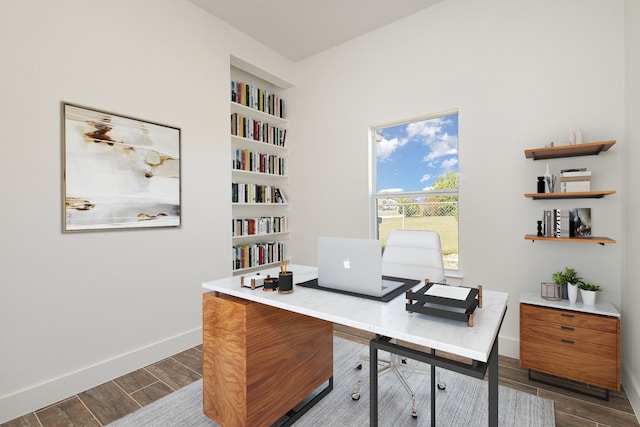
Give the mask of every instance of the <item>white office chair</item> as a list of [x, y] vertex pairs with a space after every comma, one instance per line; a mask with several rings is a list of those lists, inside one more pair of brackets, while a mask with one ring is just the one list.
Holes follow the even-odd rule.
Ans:
[[[435, 231], [419, 230], [394, 230], [389, 234], [382, 258], [382, 275], [406, 278], [439, 283], [444, 283], [445, 279], [444, 272], [444, 267], [439, 234]], [[430, 369], [422, 368], [415, 366], [410, 367], [406, 366], [406, 360], [392, 353], [389, 360], [379, 360], [378, 375], [389, 372], [393, 372], [412, 398], [412, 417], [417, 419], [417, 412], [415, 402], [415, 394], [412, 389], [401, 369], [409, 369], [423, 373], [430, 374]], [[362, 386], [367, 379], [358, 381], [357, 388], [352, 394], [352, 400], [359, 400]], [[447, 386], [442, 382], [438, 380], [438, 388], [442, 390]], [[358, 362], [356, 369], [362, 369], [362, 362]], [[360, 360], [368, 360], [367, 356], [362, 356]]]

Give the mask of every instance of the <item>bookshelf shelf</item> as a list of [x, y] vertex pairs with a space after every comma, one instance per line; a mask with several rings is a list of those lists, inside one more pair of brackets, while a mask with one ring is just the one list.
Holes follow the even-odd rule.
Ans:
[[232, 205], [234, 207], [244, 206], [257, 207], [273, 206], [274, 207], [284, 207], [288, 206], [288, 203], [264, 203], [266, 202], [258, 203], [259, 202], [251, 203], [233, 202]]
[[525, 157], [529, 159], [536, 160], [551, 159], [556, 158], [597, 155], [601, 152], [609, 150], [616, 142], [615, 140], [608, 140], [610, 141], [595, 142], [580, 144], [549, 147], [529, 149], [524, 150]]
[[239, 169], [232, 169], [232, 172], [240, 176], [244, 175], [248, 176], [273, 178], [284, 179], [286, 180], [289, 177], [286, 175], [281, 175], [273, 173], [267, 173], [263, 172], [251, 171]]
[[273, 144], [239, 136], [235, 135], [231, 135], [231, 138], [233, 146], [239, 148], [244, 148], [263, 151], [266, 151], [274, 153], [280, 153], [280, 155], [284, 157], [288, 151], [287, 148]]
[[604, 191], [576, 192], [565, 192], [543, 193], [525, 193], [524, 196], [535, 200], [552, 199], [569, 199], [592, 198], [602, 198], [608, 195], [616, 194], [616, 191], [612, 190], [606, 190]]
[[281, 117], [264, 112], [241, 104], [231, 100], [230, 104], [231, 112], [246, 115], [251, 117], [255, 119], [262, 120], [273, 124], [285, 126], [287, 124], [287, 120]]
[[590, 243], [597, 243], [601, 245], [608, 244], [612, 244], [617, 242], [612, 239], [605, 237], [598, 237], [594, 236], [590, 237], [552, 237], [538, 236], [534, 234], [527, 234], [523, 239], [533, 241], [538, 240], [542, 240], [560, 242]]
[[234, 269], [234, 275], [237, 275], [241, 273], [245, 273], [262, 269], [274, 266], [278, 266], [281, 264], [278, 262], [271, 262], [263, 264], [244, 268], [242, 268]]
[[288, 232], [279, 232], [277, 233], [270, 233], [250, 234], [246, 235], [234, 236], [231, 238], [235, 241], [242, 241], [256, 239], [263, 239], [267, 238], [271, 239], [281, 237], [288, 235]]

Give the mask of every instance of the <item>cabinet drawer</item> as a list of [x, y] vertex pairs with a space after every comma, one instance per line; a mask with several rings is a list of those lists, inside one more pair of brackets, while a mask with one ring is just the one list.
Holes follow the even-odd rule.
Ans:
[[617, 347], [615, 337], [604, 344], [597, 343], [581, 340], [571, 338], [578, 338], [574, 336], [554, 333], [554, 331], [548, 334], [546, 328], [525, 327], [521, 332], [521, 341], [530, 344], [550, 353], [557, 355], [561, 355], [565, 354], [577, 361], [585, 358], [598, 357], [602, 357], [608, 360], [616, 361]]
[[533, 335], [529, 337], [521, 337], [521, 356], [520, 363], [522, 367], [534, 369], [541, 372], [566, 378], [604, 388], [615, 390], [619, 390], [619, 375], [616, 352], [611, 349], [602, 349], [597, 346], [573, 344], [558, 342], [550, 343], [548, 339], [542, 340], [542, 335]]
[[579, 327], [604, 332], [618, 333], [618, 328], [619, 320], [618, 318], [578, 312], [567, 310], [557, 309], [545, 307], [535, 306], [527, 304], [521, 304], [521, 316], [546, 322], [559, 324], [572, 327]]
[[588, 344], [615, 349], [617, 348], [617, 334], [613, 333], [597, 331], [573, 326], [569, 326], [556, 323], [550, 323], [528, 318], [524, 318], [521, 327], [524, 335], [528, 337], [541, 336], [554, 342], [564, 342], [568, 341], [576, 343]]

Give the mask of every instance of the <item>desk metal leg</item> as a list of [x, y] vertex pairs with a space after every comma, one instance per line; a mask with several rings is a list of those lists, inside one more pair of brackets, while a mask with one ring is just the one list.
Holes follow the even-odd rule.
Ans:
[[[434, 427], [436, 426], [436, 371], [436, 367], [435, 363], [430, 365], [431, 369], [431, 426]], [[431, 348], [431, 355], [435, 355], [435, 350]]]
[[431, 365], [431, 425], [436, 427], [436, 367], [467, 375], [474, 378], [483, 379], [488, 369], [489, 373], [488, 388], [488, 413], [489, 427], [498, 427], [498, 338], [496, 337], [486, 363], [475, 361], [471, 364], [445, 358], [437, 355], [434, 349], [427, 353], [411, 348], [392, 343], [389, 338], [377, 335], [370, 342], [370, 427], [378, 427], [378, 374], [377, 370], [378, 358], [378, 350], [382, 350]]
[[496, 338], [489, 356], [488, 363], [489, 376], [488, 381], [488, 417], [489, 427], [498, 427], [498, 350], [498, 336]]
[[[378, 427], [378, 374], [377, 370], [378, 360], [378, 348], [374, 345], [370, 345], [370, 400], [370, 427]], [[377, 334], [376, 339], [381, 338]]]
[[298, 420], [310, 410], [325, 397], [328, 393], [332, 391], [334, 386], [334, 380], [333, 376], [331, 376], [326, 387], [310, 400], [299, 409], [292, 409], [285, 415], [289, 418], [286, 421], [279, 425], [279, 427], [290, 427]]

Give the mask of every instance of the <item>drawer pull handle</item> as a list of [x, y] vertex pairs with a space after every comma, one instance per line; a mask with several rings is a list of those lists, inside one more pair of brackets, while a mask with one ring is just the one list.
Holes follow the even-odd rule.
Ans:
[[563, 330], [570, 331], [574, 331], [574, 328], [573, 327], [561, 326], [562, 331]]
[[574, 341], [570, 340], [563, 339], [559, 340], [564, 343], [570, 344], [574, 344]]
[[561, 313], [561, 316], [569, 318], [574, 318], [575, 316], [571, 314]]

